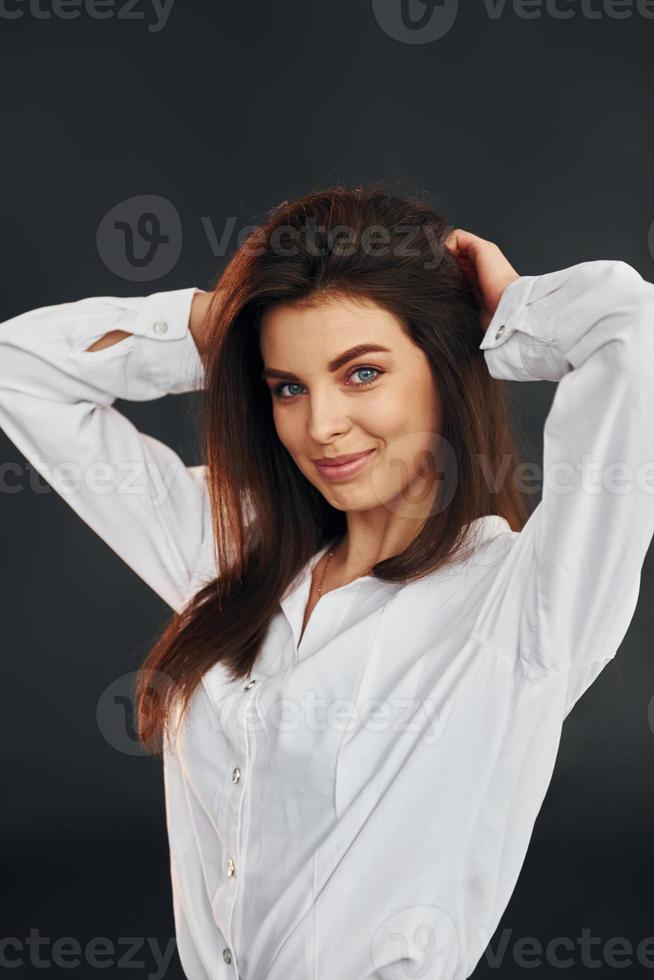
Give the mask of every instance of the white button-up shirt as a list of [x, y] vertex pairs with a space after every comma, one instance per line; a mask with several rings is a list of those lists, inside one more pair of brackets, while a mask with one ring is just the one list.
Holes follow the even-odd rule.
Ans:
[[[480, 517], [470, 528], [477, 546], [471, 558], [404, 587], [363, 576], [322, 596], [298, 642], [317, 553], [286, 591], [249, 680], [230, 681], [220, 662], [205, 674], [174, 744], [166, 745], [164, 771], [176, 933], [181, 962], [190, 980], [387, 980], [407, 976], [468, 977], [489, 943], [513, 891], [555, 763], [563, 718], [615, 654], [634, 614], [644, 560], [654, 531], [654, 476], [651, 452], [654, 417], [654, 287], [623, 261], [593, 261], [541, 276], [523, 276], [506, 289], [480, 347], [495, 379], [559, 381], [544, 431], [543, 498], [519, 533], [498, 516]], [[194, 287], [134, 298], [94, 297], [30, 311], [0, 324], [0, 426], [76, 512], [172, 607], [178, 610], [215, 571], [204, 467], [186, 467], [170, 447], [141, 432], [111, 405], [116, 398], [144, 400], [203, 387], [202, 365], [187, 325]], [[99, 352], [85, 349], [113, 328], [133, 335]]]

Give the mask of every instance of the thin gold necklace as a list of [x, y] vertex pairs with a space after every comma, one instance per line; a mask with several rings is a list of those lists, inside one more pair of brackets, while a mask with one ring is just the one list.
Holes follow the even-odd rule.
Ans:
[[[333, 550], [328, 553], [327, 560], [324, 565], [322, 574], [320, 584], [317, 589], [318, 597], [322, 597], [323, 585], [329, 560], [334, 556], [334, 552]], [[369, 574], [371, 570], [372, 566], [364, 573]]]
[[335, 552], [331, 551], [328, 554], [327, 560], [325, 563], [320, 581], [320, 585], [317, 590], [319, 598], [322, 596], [322, 589], [327, 568], [329, 561]]

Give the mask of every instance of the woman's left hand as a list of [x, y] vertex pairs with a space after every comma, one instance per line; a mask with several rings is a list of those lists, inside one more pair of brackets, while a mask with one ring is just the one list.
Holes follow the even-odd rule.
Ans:
[[480, 318], [483, 331], [487, 329], [493, 317], [505, 288], [512, 282], [521, 277], [518, 272], [513, 268], [496, 244], [462, 229], [454, 229], [446, 239], [445, 245], [458, 261], [474, 291], [480, 306]]

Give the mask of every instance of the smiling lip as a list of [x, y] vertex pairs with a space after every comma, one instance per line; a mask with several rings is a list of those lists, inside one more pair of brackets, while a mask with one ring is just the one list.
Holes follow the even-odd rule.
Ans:
[[370, 450], [357, 453], [345, 454], [333, 457], [323, 457], [312, 460], [317, 464], [327, 466], [330, 465], [334, 465], [338, 466], [359, 458], [367, 453], [371, 451]]
[[[366, 464], [368, 460], [377, 450], [373, 449], [363, 453], [347, 456], [335, 457], [334, 461], [323, 462], [314, 460], [315, 465], [320, 473], [329, 480], [336, 480], [348, 478], [361, 470]], [[346, 462], [335, 462], [343, 460]]]

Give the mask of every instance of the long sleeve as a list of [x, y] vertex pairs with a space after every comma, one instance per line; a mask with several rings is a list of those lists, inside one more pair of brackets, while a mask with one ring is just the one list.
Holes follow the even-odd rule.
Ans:
[[[81, 518], [170, 606], [179, 611], [193, 593], [197, 577], [209, 570], [212, 553], [211, 526], [203, 466], [187, 467], [171, 448], [139, 430], [112, 405], [116, 398], [142, 401], [204, 387], [204, 368], [189, 328], [190, 308], [197, 286], [137, 298], [93, 297], [33, 310], [0, 323], [0, 426], [15, 445]], [[117, 328], [133, 335], [96, 352], [87, 350], [99, 337]]]
[[544, 429], [542, 497], [499, 566], [473, 628], [476, 637], [505, 657], [517, 656], [523, 673], [530, 681], [563, 671], [575, 671], [578, 676], [569, 694], [568, 708], [617, 651], [632, 619], [639, 594], [641, 570], [654, 532], [654, 287], [623, 261], [589, 261], [547, 275], [522, 277], [508, 286], [480, 345], [492, 377], [513, 381], [548, 380], [558, 383]]

